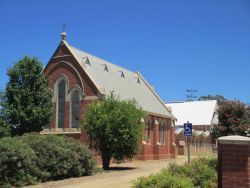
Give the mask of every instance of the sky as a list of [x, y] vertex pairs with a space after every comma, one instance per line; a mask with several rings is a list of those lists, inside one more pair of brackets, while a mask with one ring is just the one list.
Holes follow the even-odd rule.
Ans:
[[39, 0], [0, 0], [0, 89], [4, 89], [8, 80], [7, 70], [25, 55], [37, 57], [45, 66], [60, 42], [60, 34], [65, 23], [68, 43], [75, 47], [133, 71], [139, 70], [160, 96], [166, 102], [186, 100], [187, 89], [197, 90], [196, 96], [221, 94], [229, 99], [238, 99], [246, 103], [250, 103], [250, 0], [244, 0], [122, 0]]

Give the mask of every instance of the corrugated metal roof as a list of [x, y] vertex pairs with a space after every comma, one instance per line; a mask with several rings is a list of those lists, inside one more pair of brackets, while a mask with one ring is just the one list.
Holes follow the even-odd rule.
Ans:
[[71, 46], [65, 41], [64, 42], [67, 46], [85, 71], [93, 81], [99, 90], [105, 95], [109, 95], [112, 91], [122, 99], [125, 100], [134, 98], [142, 108], [146, 112], [159, 115], [166, 117], [173, 117], [159, 97], [155, 92], [138, 72], [132, 72], [122, 67], [118, 66], [100, 58], [94, 56], [88, 53]]
[[173, 103], [168, 103], [165, 105], [171, 107], [173, 115], [177, 118], [176, 126], [177, 125], [178, 126], [182, 125], [188, 121], [194, 125], [211, 125], [212, 123], [217, 124], [218, 122], [218, 117], [216, 113], [215, 113], [218, 107], [217, 102], [216, 100], [212, 100], [208, 101], [192, 101]]

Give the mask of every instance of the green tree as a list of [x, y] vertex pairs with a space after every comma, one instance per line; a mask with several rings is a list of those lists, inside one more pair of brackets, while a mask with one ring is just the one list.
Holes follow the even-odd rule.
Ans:
[[250, 106], [248, 106], [247, 105], [246, 110], [242, 119], [241, 124], [238, 129], [238, 133], [241, 135], [250, 137]]
[[10, 131], [11, 131], [9, 126], [6, 123], [3, 112], [3, 105], [5, 101], [4, 92], [2, 91], [0, 91], [0, 139], [1, 137], [10, 136]]
[[49, 123], [51, 114], [52, 112], [51, 93], [48, 86], [48, 81], [43, 72], [43, 67], [38, 59], [25, 56], [24, 58], [23, 58], [12, 67], [8, 71], [9, 81], [8, 81], [5, 94], [5, 99], [3, 105], [3, 111], [6, 121], [11, 125], [12, 133], [15, 135], [21, 135], [28, 132], [40, 132], [43, 128], [43, 126]]
[[214, 125], [211, 131], [213, 138], [217, 138], [221, 136], [234, 135], [238, 134], [239, 135], [247, 136], [248, 133], [246, 132], [249, 127], [250, 119], [250, 115], [248, 107], [244, 104], [239, 101], [226, 101], [219, 106], [218, 113], [219, 124], [218, 125]]
[[225, 102], [226, 101], [228, 100], [223, 96], [221, 95], [208, 95], [206, 96], [200, 96], [198, 100], [200, 101], [213, 100], [217, 100], [217, 101], [219, 105]]
[[0, 138], [8, 136], [10, 136], [10, 130], [11, 132], [10, 128], [6, 123], [2, 117], [0, 115]]
[[146, 114], [138, 107], [135, 100], [130, 100], [126, 101], [120, 100], [113, 93], [102, 101], [98, 101], [89, 105], [84, 117], [83, 127], [85, 128], [88, 134], [91, 141], [93, 140], [96, 149], [101, 152], [102, 159], [103, 169], [109, 169], [110, 161], [112, 157], [118, 161], [124, 160], [122, 159], [126, 158], [131, 158], [138, 153], [141, 139], [142, 135], [142, 127], [140, 123], [141, 118], [145, 117]]

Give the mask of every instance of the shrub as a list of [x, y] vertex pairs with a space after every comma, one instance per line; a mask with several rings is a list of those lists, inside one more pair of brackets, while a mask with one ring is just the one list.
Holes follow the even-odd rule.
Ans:
[[37, 167], [36, 165], [37, 157], [35, 153], [29, 146], [29, 145], [20, 141], [19, 138], [13, 138], [8, 137], [0, 139], [0, 187], [8, 186], [12, 185], [13, 186], [21, 186], [29, 184], [32, 184], [36, 182], [38, 176], [40, 176], [41, 171]]
[[214, 158], [200, 158], [202, 159], [193, 160], [190, 164], [180, 165], [174, 164], [170, 164], [169, 169], [164, 169], [159, 173], [152, 175], [148, 177], [142, 177], [137, 180], [134, 185], [135, 188], [154, 187], [161, 188], [165, 187], [178, 188], [185, 187], [190, 188], [194, 187], [201, 188], [211, 188], [216, 187], [217, 179], [217, 175], [216, 171], [217, 167], [217, 160]]
[[217, 172], [218, 170], [218, 162], [216, 157], [205, 157], [207, 158], [204, 157], [197, 160], [199, 160], [199, 161], [205, 164], [212, 169], [216, 170]]
[[183, 166], [178, 165], [174, 164], [170, 165], [169, 170], [172, 174], [178, 176], [183, 177], [187, 177], [192, 180], [193, 186], [198, 187], [206, 188], [213, 187], [214, 182], [216, 182], [217, 175], [216, 171], [217, 167], [217, 164], [216, 159], [212, 158], [203, 158], [195, 160], [194, 160], [189, 164], [190, 165], [186, 164]]
[[159, 173], [151, 175], [148, 177], [141, 177], [135, 182], [134, 187], [135, 188], [161, 188], [165, 187], [180, 188], [187, 188], [192, 187], [192, 182], [188, 178], [184, 178], [176, 176], [173, 175], [169, 170], [165, 169]]
[[42, 171], [41, 177], [38, 177], [43, 181], [51, 179], [55, 180], [60, 179], [71, 177], [75, 177], [92, 174], [95, 164], [91, 152], [88, 148], [72, 138], [67, 137], [63, 136], [47, 135], [28, 134], [23, 136], [23, 141], [29, 144], [32, 149], [36, 152], [37, 158], [37, 165]]
[[210, 187], [211, 179], [216, 176], [216, 172], [208, 166], [200, 161], [195, 161], [188, 166], [187, 165], [188, 170], [186, 172], [187, 177], [191, 178], [192, 181], [194, 186], [203, 187]]
[[45, 181], [85, 175], [89, 175], [93, 172], [95, 165], [91, 151], [79, 142], [71, 138], [62, 136], [48, 135], [28, 134], [21, 137], [8, 137], [0, 139], [0, 187], [21, 186], [31, 184], [33, 184], [38, 181]]

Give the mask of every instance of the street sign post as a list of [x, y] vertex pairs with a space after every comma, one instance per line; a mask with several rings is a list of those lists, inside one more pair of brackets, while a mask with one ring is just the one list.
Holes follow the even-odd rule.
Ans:
[[192, 123], [186, 122], [188, 123], [184, 123], [184, 136], [188, 136], [186, 137], [192, 136]]
[[187, 123], [184, 123], [184, 135], [187, 139], [187, 149], [188, 159], [188, 163], [190, 163], [190, 138], [188, 137], [192, 136], [192, 123], [188, 123], [190, 122], [188, 120]]

